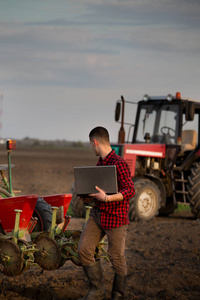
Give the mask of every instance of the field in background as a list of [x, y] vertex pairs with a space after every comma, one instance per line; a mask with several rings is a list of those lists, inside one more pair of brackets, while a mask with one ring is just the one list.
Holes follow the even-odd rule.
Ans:
[[[77, 166], [82, 166], [95, 165], [97, 161], [97, 156], [96, 158], [89, 147], [73, 147], [61, 148], [49, 147], [51, 148], [43, 147], [17, 147], [11, 154], [11, 161], [15, 166], [12, 170], [12, 175], [13, 189], [16, 195], [37, 194], [41, 196], [45, 195], [56, 194], [69, 193], [74, 181], [73, 167]], [[1, 145], [0, 154], [0, 164], [7, 164], [7, 154], [5, 149]]]

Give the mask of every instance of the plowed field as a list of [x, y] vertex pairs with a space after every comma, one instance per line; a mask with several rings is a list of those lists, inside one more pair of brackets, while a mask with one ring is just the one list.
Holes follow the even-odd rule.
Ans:
[[[129, 225], [126, 250], [128, 269], [128, 283], [126, 299], [135, 299], [139, 300], [156, 299], [175, 299], [179, 300], [200, 299], [200, 221], [194, 219], [191, 213], [177, 213], [166, 218], [157, 217], [152, 221], [147, 223], [139, 222], [133, 222]], [[33, 194], [44, 195], [68, 193], [73, 183], [73, 166], [96, 165], [97, 159], [90, 150], [72, 148], [59, 150], [51, 149], [16, 149], [12, 154], [12, 162], [16, 167], [12, 169], [13, 179], [13, 188], [17, 195]], [[32, 267], [22, 275], [14, 277], [10, 277], [0, 274], [0, 299], [41, 299], [58, 300], [78, 299], [87, 293], [88, 283], [81, 267], [75, 266], [71, 261], [67, 261], [61, 268], [54, 271], [42, 271], [36, 267]], [[105, 277], [105, 283], [108, 300], [111, 294], [113, 273], [110, 263], [103, 261], [103, 266]], [[84, 219], [77, 219], [73, 218], [70, 224], [71, 228], [80, 229], [84, 223]], [[6, 163], [6, 155], [5, 151], [1, 149], [0, 154], [1, 165]]]

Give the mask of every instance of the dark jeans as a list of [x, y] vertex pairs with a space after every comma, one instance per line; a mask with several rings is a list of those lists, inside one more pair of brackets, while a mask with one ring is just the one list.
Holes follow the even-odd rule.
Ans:
[[85, 266], [95, 263], [94, 255], [96, 247], [105, 235], [107, 235], [108, 241], [108, 253], [115, 272], [120, 275], [127, 275], [127, 270], [125, 254], [125, 242], [127, 231], [128, 224], [123, 226], [111, 229], [102, 229], [100, 225], [100, 211], [97, 209], [93, 209], [81, 235], [78, 248], [78, 254], [82, 265]]

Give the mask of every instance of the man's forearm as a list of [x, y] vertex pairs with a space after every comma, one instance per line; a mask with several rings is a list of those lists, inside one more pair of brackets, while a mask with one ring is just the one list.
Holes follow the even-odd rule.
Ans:
[[123, 199], [123, 195], [120, 193], [115, 194], [109, 195], [105, 194], [105, 202], [109, 202], [122, 201]]

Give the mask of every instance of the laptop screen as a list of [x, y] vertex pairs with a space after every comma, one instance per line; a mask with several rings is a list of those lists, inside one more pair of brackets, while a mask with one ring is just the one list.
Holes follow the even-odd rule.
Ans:
[[75, 188], [78, 196], [86, 196], [89, 194], [99, 192], [95, 189], [95, 185], [102, 189], [108, 194], [114, 194], [118, 192], [117, 179], [116, 166], [112, 165], [108, 165], [110, 166], [94, 166], [78, 167], [74, 167]]

